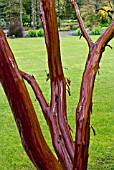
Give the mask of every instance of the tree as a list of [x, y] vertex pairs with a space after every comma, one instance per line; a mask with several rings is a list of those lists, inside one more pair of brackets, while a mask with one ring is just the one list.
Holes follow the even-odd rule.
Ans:
[[91, 0], [87, 0], [83, 2], [82, 0], [81, 10], [80, 8], [82, 18], [83, 18], [87, 26], [89, 25], [93, 25], [97, 23], [98, 25], [98, 22], [105, 25], [110, 25], [110, 17], [109, 19], [107, 11], [111, 8], [111, 4], [113, 4], [113, 1], [105, 0], [94, 0], [96, 1]]
[[38, 30], [39, 26], [39, 2], [40, 1], [36, 0], [36, 27]]
[[23, 6], [22, 5], [22, 0], [20, 0], [20, 21], [21, 25], [23, 25], [22, 16], [23, 11], [22, 10]]
[[[65, 15], [66, 19], [74, 19], [75, 17], [75, 13], [72, 6], [70, 5], [69, 0], [66, 0], [65, 3]], [[68, 13], [68, 11], [69, 11], [69, 12]]]
[[[80, 15], [77, 4], [74, 0], [71, 0], [71, 4], [73, 5], [83, 36], [87, 42], [89, 51], [83, 75], [82, 79], [82, 83], [80, 89], [80, 97], [79, 102], [76, 108], [76, 133], [75, 146], [73, 141], [67, 119], [66, 102], [66, 83], [63, 71], [61, 59], [60, 48], [60, 44], [58, 32], [57, 21], [54, 3], [54, 0], [41, 0], [40, 2], [41, 18], [45, 34], [45, 40], [47, 49], [48, 57], [48, 62], [50, 79], [51, 95], [50, 104], [47, 103], [39, 86], [34, 77], [24, 72], [19, 70], [15, 60], [12, 52], [8, 44], [5, 36], [2, 30], [0, 30], [0, 81], [2, 85], [7, 97], [13, 113], [19, 131], [23, 146], [26, 152], [36, 168], [46, 170], [53, 170], [51, 169], [60, 170], [64, 169], [67, 170], [83, 170], [87, 170], [88, 155], [88, 151], [90, 135], [90, 114], [92, 110], [92, 95], [96, 74], [99, 68], [99, 63], [106, 46], [107, 46], [109, 41], [113, 38], [114, 34], [114, 21], [107, 29], [98, 39], [95, 44], [91, 39], [87, 33], [84, 26], [83, 21]], [[55, 157], [49, 148], [42, 134], [38, 119], [37, 117], [26, 87], [23, 78], [30, 84], [34, 92], [39, 103], [50, 130], [53, 145], [58, 158]]]
[[39, 1], [37, 0], [32, 0], [32, 20], [33, 24], [32, 24], [34, 28], [39, 28]]
[[80, 10], [81, 11], [81, 15], [85, 22], [85, 23], [88, 27], [92, 27], [94, 24], [96, 19], [95, 16], [95, 10], [93, 5], [89, 4], [87, 5], [83, 5]]
[[32, 18], [33, 26], [35, 29], [36, 21], [36, 9], [35, 11], [36, 7], [36, 0], [32, 0]]
[[31, 0], [26, 1], [28, 2], [24, 1], [23, 2], [24, 11], [23, 20], [23, 24], [27, 25], [24, 23], [28, 23], [28, 24], [31, 28], [32, 18], [32, 5]]
[[20, 10], [19, 5], [20, 7], [20, 1], [18, 0], [1, 0], [1, 2], [3, 5], [3, 7], [0, 13], [2, 13], [0, 15], [3, 17], [7, 24], [7, 28], [8, 27], [12, 19], [17, 18], [19, 19], [20, 14]]

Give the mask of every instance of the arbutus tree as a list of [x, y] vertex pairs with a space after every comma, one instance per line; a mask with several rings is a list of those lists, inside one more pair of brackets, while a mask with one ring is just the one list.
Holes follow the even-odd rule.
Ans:
[[[70, 128], [68, 124], [67, 118], [66, 103], [66, 82], [63, 71], [62, 66], [60, 50], [60, 45], [58, 32], [57, 21], [54, 3], [54, 0], [40, 0], [40, 8], [41, 12], [40, 14], [45, 34], [45, 40], [47, 49], [48, 57], [48, 63], [50, 79], [51, 96], [50, 100], [50, 104], [47, 103], [39, 86], [34, 77], [22, 71], [20, 71], [17, 65], [12, 52], [8, 44], [5, 36], [1, 28], [0, 31], [0, 81], [6, 94], [14, 116], [20, 135], [23, 146], [27, 154], [37, 169], [48, 170], [53, 170], [51, 169], [60, 170], [87, 170], [88, 153], [90, 134], [90, 115], [92, 108], [92, 95], [96, 74], [99, 68], [99, 63], [106, 46], [107, 46], [109, 41], [113, 38], [114, 34], [114, 22], [108, 27], [104, 33], [100, 36], [96, 42], [93, 42], [87, 33], [84, 26], [83, 21], [80, 15], [77, 4], [74, 0], [71, 0], [71, 4], [73, 5], [79, 24], [83, 36], [86, 40], [88, 45], [89, 51], [83, 75], [82, 79], [82, 83], [80, 89], [80, 96], [78, 105], [76, 108], [76, 134], [75, 145], [70, 132]], [[31, 86], [41, 107], [43, 113], [49, 127], [52, 139], [52, 143], [58, 158], [55, 157], [48, 146], [43, 136], [38, 119], [36, 115], [35, 111], [28, 92], [23, 79], [25, 79]]]

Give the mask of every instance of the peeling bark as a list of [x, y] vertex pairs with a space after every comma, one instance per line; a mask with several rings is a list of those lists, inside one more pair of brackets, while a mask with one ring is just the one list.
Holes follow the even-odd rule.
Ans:
[[50, 114], [55, 114], [55, 117], [57, 114], [57, 123], [59, 127], [59, 129], [68, 153], [72, 162], [73, 162], [74, 152], [74, 146], [72, 138], [70, 132], [69, 126], [67, 122], [66, 113], [66, 83], [63, 72], [61, 59], [60, 50], [60, 46], [58, 30], [56, 14], [55, 10], [54, 1], [52, 0], [44, 1], [46, 0], [41, 0], [40, 8], [41, 12], [41, 18], [45, 33], [45, 40], [47, 48], [48, 58], [49, 72], [50, 76], [51, 90], [51, 95], [50, 110]]
[[7, 97], [14, 116], [19, 132], [23, 146], [26, 152], [33, 163], [37, 169], [44, 169], [48, 170], [53, 169], [53, 167], [58, 170], [62, 169], [60, 165], [46, 143], [42, 134], [38, 120], [30, 98], [28, 92], [26, 88], [23, 80], [18, 69], [17, 65], [12, 52], [1, 29], [0, 30], [0, 81], [2, 85]]
[[80, 97], [78, 105], [76, 109], [76, 131], [75, 148], [75, 152], [73, 170], [85, 170], [87, 169], [88, 157], [88, 153], [90, 134], [90, 115], [92, 108], [92, 96], [94, 85], [96, 74], [99, 68], [99, 66], [100, 60], [105, 49], [105, 48], [110, 40], [114, 37], [114, 22], [112, 22], [112, 23], [107, 29], [98, 39], [95, 43], [93, 42], [87, 33], [85, 29], [83, 21], [80, 15], [79, 10], [77, 4], [74, 0], [71, 0], [71, 4], [75, 7], [74, 8], [79, 24], [81, 30], [84, 38], [85, 38], [88, 44], [89, 48], [89, 52], [88, 57], [86, 63], [85, 69], [83, 74], [81, 87], [80, 90]]
[[[6, 94], [8, 100], [14, 116], [19, 132], [23, 146], [26, 152], [36, 168], [43, 170], [87, 170], [88, 156], [88, 152], [90, 136], [90, 115], [92, 108], [92, 96], [96, 74], [99, 68], [99, 63], [106, 46], [107, 46], [109, 41], [114, 37], [114, 20], [112, 23], [102, 35], [98, 39], [95, 44], [91, 39], [87, 33], [76, 2], [73, 0], [69, 0], [74, 7], [74, 8], [83, 36], [86, 40], [88, 45], [89, 51], [82, 79], [82, 82], [80, 90], [80, 97], [78, 105], [76, 108], [76, 130], [75, 145], [74, 145], [67, 119], [66, 102], [66, 83], [63, 72], [61, 59], [59, 38], [56, 14], [54, 4], [54, 0], [40, 0], [40, 6], [41, 14], [40, 14], [45, 34], [45, 40], [47, 49], [48, 59], [48, 63], [50, 78], [50, 87], [51, 89], [50, 104], [48, 104], [39, 86], [34, 77], [24, 72], [19, 70], [15, 60], [12, 52], [8, 44], [2, 29], [0, 29], [0, 81]], [[55, 157], [49, 148], [44, 138], [32, 103], [28, 92], [24, 82], [23, 78], [30, 84], [40, 105], [45, 118], [49, 127], [52, 139], [52, 143], [56, 152], [58, 159]]]

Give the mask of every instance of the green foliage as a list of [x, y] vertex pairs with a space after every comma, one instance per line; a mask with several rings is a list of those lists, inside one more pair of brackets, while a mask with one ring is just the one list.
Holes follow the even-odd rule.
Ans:
[[9, 0], [11, 1], [7, 0], [0, 0], [1, 5], [0, 8], [0, 18], [6, 19], [4, 20], [7, 21], [7, 26], [9, 26], [10, 20], [11, 19], [15, 18], [19, 18], [20, 14], [20, 5], [19, 0]]
[[92, 34], [93, 35], [99, 35], [103, 32], [102, 31], [100, 27], [95, 27], [94, 29], [93, 27]]
[[28, 33], [29, 36], [32, 37], [36, 37], [37, 36], [36, 31], [37, 30], [29, 30]]
[[32, 1], [30, 0], [26, 0], [28, 1], [22, 1], [24, 10], [22, 11], [24, 11], [23, 14], [23, 25], [26, 26], [30, 26], [31, 28], [32, 16]]
[[22, 17], [23, 22], [23, 26], [30, 26], [30, 21], [31, 23], [29, 15], [23, 15], [23, 19]]
[[101, 10], [100, 9], [97, 15], [99, 20], [99, 22], [101, 25], [102, 26], [109, 26], [109, 25], [111, 22], [111, 20], [109, 16], [108, 17], [108, 12], [107, 11], [111, 10], [110, 4], [109, 6], [103, 6]]
[[1, 19], [0, 21], [0, 25], [3, 29], [6, 28], [6, 23], [4, 19]]
[[107, 27], [111, 24], [111, 20], [107, 22], [105, 22], [103, 23], [99, 21], [98, 26], [101, 27]]
[[60, 0], [55, 0], [55, 4], [57, 15], [58, 18], [62, 20], [67, 19], [75, 19], [76, 18], [74, 10], [73, 11], [73, 6], [71, 5], [69, 0], [64, 0], [66, 1]]
[[13, 18], [10, 24], [9, 29], [8, 36], [22, 37], [23, 37], [23, 30], [21, 24], [18, 20], [18, 19], [15, 18], [14, 20]]
[[23, 1], [23, 6], [25, 11], [27, 15], [30, 15], [32, 12], [32, 7], [31, 9], [32, 5], [32, 1], [30, 0], [26, 0], [28, 1]]
[[89, 26], [93, 26], [95, 22], [96, 18], [95, 17], [95, 10], [94, 6], [90, 4], [85, 4], [87, 5], [83, 5], [80, 10], [81, 11], [81, 15], [83, 19], [86, 26], [88, 27]]
[[80, 36], [82, 33], [79, 27], [76, 31], [76, 35]]
[[44, 35], [44, 30], [43, 29], [39, 29], [37, 32], [37, 36], [39, 37], [43, 37]]
[[69, 0], [66, 0], [64, 3], [65, 14], [65, 18], [68, 19], [76, 19], [76, 17], [73, 6], [69, 3]]
[[79, 24], [78, 24], [77, 20], [73, 20], [69, 19], [71, 20], [63, 20], [61, 23], [60, 31], [61, 30], [66, 30], [64, 31], [71, 30], [77, 30], [75, 29], [79, 28]]
[[103, 27], [101, 28], [102, 32], [103, 32], [109, 27]]
[[[105, 11], [101, 10], [96, 14], [96, 7], [97, 9], [99, 5], [103, 7], [106, 11], [110, 9], [109, 3], [104, 1], [91, 1], [94, 3], [89, 3], [89, 1], [83, 1], [78, 0], [77, 2], [80, 8], [82, 18], [84, 19], [84, 22], [86, 26], [93, 26], [97, 20], [99, 22], [100, 26], [109, 26], [111, 20], [110, 19]], [[5, 0], [1, 0], [0, 13], [1, 14], [0, 18], [4, 18], [6, 22], [7, 26], [9, 26], [10, 17], [11, 18], [17, 17], [19, 20], [20, 14], [20, 1], [18, 0], [9, 0], [11, 1]], [[76, 21], [76, 16], [73, 7], [70, 3], [69, 0], [64, 1], [62, 0], [55, 0], [55, 4], [57, 15], [57, 17], [61, 20], [60, 23], [64, 20], [66, 20], [70, 23]], [[33, 21], [32, 20], [32, 1], [30, 0], [24, 1], [24, 0], [22, 1], [23, 9], [23, 25], [26, 26], [30, 26], [30, 28]], [[35, 17], [39, 19], [40, 21], [39, 12], [39, 1], [37, 1], [38, 3], [38, 17]], [[34, 7], [35, 11], [37, 9], [36, 6]], [[75, 27], [71, 27], [71, 29], [75, 29]]]
[[44, 35], [44, 30], [42, 29], [38, 29], [40, 30], [29, 30], [28, 32], [28, 36], [31, 37], [43, 37]]
[[70, 29], [67, 25], [66, 27], [61, 27], [57, 29], [60, 31], [69, 31]]
[[72, 19], [66, 20], [67, 23], [76, 23], [78, 21], [74, 19], [75, 20]]

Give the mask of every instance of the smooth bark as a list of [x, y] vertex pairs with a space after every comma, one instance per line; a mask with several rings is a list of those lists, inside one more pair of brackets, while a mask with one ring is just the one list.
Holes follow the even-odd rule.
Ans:
[[89, 48], [89, 52], [88, 57], [86, 63], [85, 69], [83, 74], [81, 87], [80, 90], [80, 97], [78, 105], [76, 109], [76, 131], [75, 148], [75, 152], [74, 161], [73, 170], [85, 170], [87, 169], [88, 157], [89, 142], [90, 136], [90, 114], [92, 110], [92, 96], [94, 85], [96, 74], [99, 68], [99, 63], [106, 46], [107, 46], [109, 41], [114, 37], [114, 22], [112, 22], [112, 23], [107, 29], [98, 39], [95, 43], [93, 42], [92, 41], [85, 29], [83, 21], [79, 12], [79, 10], [77, 4], [74, 0], [71, 0], [71, 2], [74, 7], [75, 12], [78, 19], [79, 25], [82, 32], [83, 37], [85, 38], [88, 44]]
[[[71, 0], [71, 4], [73, 5], [79, 24], [83, 36], [86, 40], [88, 45], [89, 50], [88, 57], [86, 63], [84, 72], [82, 78], [82, 83], [80, 89], [80, 96], [78, 105], [76, 108], [76, 129], [75, 146], [73, 141], [67, 119], [66, 98], [66, 82], [63, 71], [61, 59], [60, 48], [59, 36], [58, 31], [57, 20], [54, 3], [54, 0], [40, 0], [40, 8], [41, 12], [40, 14], [45, 34], [45, 41], [47, 49], [48, 59], [48, 63], [50, 79], [50, 86], [51, 90], [50, 103], [48, 104], [39, 86], [34, 77], [23, 71], [19, 70], [15, 60], [12, 52], [8, 44], [5, 36], [1, 28], [0, 31], [0, 81], [6, 94], [16, 122], [22, 142], [24, 148], [29, 157], [37, 169], [48, 170], [87, 170], [88, 156], [89, 143], [90, 137], [90, 114], [92, 110], [92, 96], [96, 74], [99, 68], [99, 63], [106, 46], [107, 46], [109, 41], [114, 37], [114, 20], [112, 23], [102, 35], [98, 39], [95, 43], [94, 43], [86, 31], [86, 30], [78, 8], [77, 3], [73, 0]], [[30, 84], [40, 105], [45, 118], [49, 127], [52, 139], [52, 143], [58, 158], [55, 157], [49, 148], [44, 138], [32, 103], [28, 92], [24, 82], [23, 78]]]
[[49, 169], [47, 170], [53, 169], [53, 167], [58, 170], [62, 169], [60, 165], [46, 143], [42, 134], [38, 120], [29, 95], [19, 71], [15, 60], [13, 55], [2, 30], [0, 28], [0, 81], [2, 85], [7, 97], [13, 113], [19, 132], [23, 146], [26, 152], [33, 163], [36, 167], [38, 169]]

